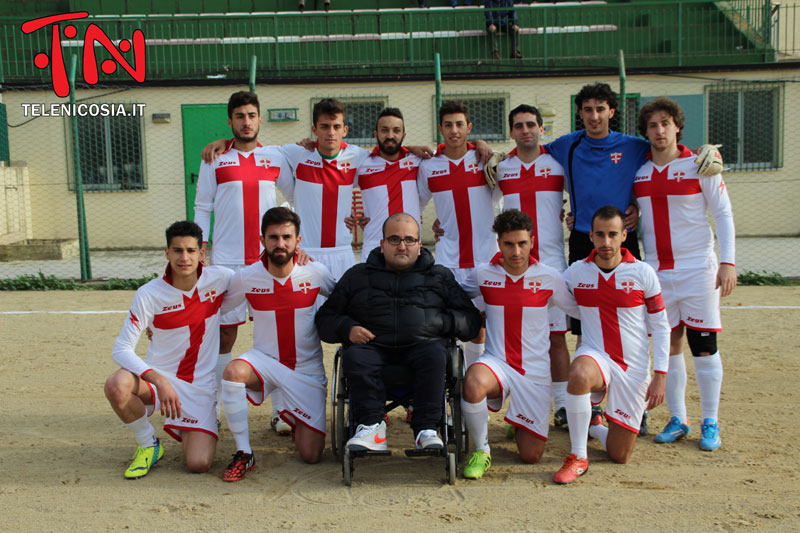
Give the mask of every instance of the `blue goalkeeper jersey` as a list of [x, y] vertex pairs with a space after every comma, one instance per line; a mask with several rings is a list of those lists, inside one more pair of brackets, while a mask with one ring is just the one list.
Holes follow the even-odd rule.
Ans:
[[[563, 167], [567, 176], [571, 209], [575, 217], [575, 229], [587, 234], [591, 231], [591, 219], [596, 210], [607, 205], [615, 206], [624, 212], [631, 202], [633, 185], [636, 172], [647, 160], [646, 155], [651, 149], [648, 140], [611, 131], [609, 135], [601, 139], [595, 139], [588, 136], [583, 129], [562, 136], [544, 147]], [[572, 159], [570, 166], [570, 152], [574, 144]]]

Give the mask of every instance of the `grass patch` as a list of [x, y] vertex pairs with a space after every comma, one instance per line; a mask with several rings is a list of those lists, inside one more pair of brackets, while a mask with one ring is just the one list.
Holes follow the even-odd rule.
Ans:
[[113, 278], [103, 281], [82, 282], [74, 279], [59, 279], [52, 275], [46, 276], [40, 272], [38, 275], [24, 275], [6, 279], [0, 279], [0, 291], [37, 291], [60, 290], [135, 290], [157, 276], [157, 274], [153, 274], [134, 279], [125, 279]]
[[738, 285], [761, 286], [784, 286], [793, 284], [779, 273], [763, 270], [759, 273], [748, 270], [738, 276]]

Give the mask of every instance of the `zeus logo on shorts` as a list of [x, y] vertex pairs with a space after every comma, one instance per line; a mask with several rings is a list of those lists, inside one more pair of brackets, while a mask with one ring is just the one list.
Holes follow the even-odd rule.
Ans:
[[705, 320], [696, 318], [689, 316], [687, 316], [686, 320], [690, 322], [699, 324], [705, 322], [703, 321]]
[[311, 420], [311, 416], [307, 414], [298, 408], [294, 408], [293, 411], [293, 412], [298, 414], [303, 417], [309, 420]]
[[516, 417], [524, 422], [529, 425], [534, 425], [535, 423], [534, 421], [528, 418], [521, 414], [517, 414]]
[[619, 409], [615, 409], [615, 413], [629, 420], [631, 419], [631, 416], [628, 414], [624, 412]]
[[195, 419], [191, 419], [184, 417], [181, 420], [182, 423], [191, 424], [197, 424], [199, 420]]

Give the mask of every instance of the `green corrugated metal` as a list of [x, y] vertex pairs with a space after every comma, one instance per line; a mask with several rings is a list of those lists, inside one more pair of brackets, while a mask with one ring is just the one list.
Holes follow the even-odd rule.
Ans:
[[0, 102], [0, 161], [4, 161], [8, 165], [10, 162], [9, 138], [6, 105]]

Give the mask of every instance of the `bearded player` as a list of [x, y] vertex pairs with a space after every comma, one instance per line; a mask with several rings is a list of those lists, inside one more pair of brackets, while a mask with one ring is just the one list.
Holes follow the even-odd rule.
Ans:
[[[164, 431], [181, 443], [187, 467], [191, 472], [205, 472], [211, 467], [218, 437], [215, 370], [218, 355], [221, 303], [233, 272], [220, 266], [202, 267], [205, 253], [201, 228], [193, 222], [185, 221], [172, 224], [166, 231], [167, 246], [165, 252], [168, 263], [164, 277], [152, 280], [138, 289], [121, 332], [114, 345], [113, 360], [122, 368], [109, 377], [104, 386], [105, 394], [114, 411], [130, 430], [138, 445], [133, 461], [124, 473], [125, 479], [136, 479], [146, 476], [150, 470], [164, 455], [164, 449], [147, 417], [159, 409], [165, 417]], [[140, 336], [148, 327], [153, 332], [146, 357], [143, 361], [134, 351]]]
[[[654, 438], [657, 443], [673, 442], [690, 434], [691, 429], [687, 416], [685, 397], [687, 377], [683, 351], [684, 329], [692, 353], [702, 410], [700, 450], [713, 451], [721, 446], [718, 412], [723, 371], [716, 338], [721, 328], [719, 298], [728, 296], [736, 286], [737, 278], [734, 265], [735, 251], [735, 231], [731, 205], [722, 175], [701, 178], [692, 154], [685, 146], [678, 144], [685, 121], [684, 113], [676, 102], [666, 97], [660, 97], [647, 103], [639, 113], [639, 131], [649, 139], [651, 147], [650, 161], [640, 168], [635, 178], [634, 191], [642, 213], [642, 226], [646, 260], [657, 272], [662, 287], [669, 323], [672, 328], [666, 398], [671, 417], [664, 430]], [[722, 259], [718, 260], [714, 251], [714, 234], [708, 220], [707, 211], [713, 216]]]
[[267, 211], [262, 220], [262, 242], [265, 248], [260, 261], [240, 270], [232, 279], [228, 295], [223, 305], [223, 313], [246, 300], [250, 305], [254, 322], [253, 348], [230, 362], [224, 370], [221, 395], [225, 415], [237, 449], [232, 461], [223, 474], [223, 481], [240, 481], [255, 465], [255, 458], [250, 444], [247, 401], [259, 406], [271, 393], [281, 394], [281, 418], [293, 428], [294, 440], [301, 459], [308, 463], [317, 463], [321, 458], [325, 441], [326, 381], [321, 344], [314, 323], [315, 303], [318, 295], [328, 296], [334, 285], [333, 279], [324, 265], [315, 261], [302, 266], [294, 262], [296, 248], [300, 243], [300, 217], [287, 208], [277, 207]]

